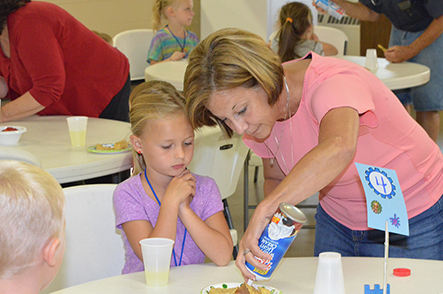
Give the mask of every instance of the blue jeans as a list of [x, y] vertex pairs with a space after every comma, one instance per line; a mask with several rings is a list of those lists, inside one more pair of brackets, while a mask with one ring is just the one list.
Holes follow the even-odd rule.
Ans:
[[[389, 234], [389, 257], [443, 260], [443, 197], [441, 197], [437, 203], [427, 210], [409, 220], [409, 236], [405, 236], [392, 233]], [[378, 230], [370, 230], [364, 231], [352, 230], [344, 226], [336, 221], [325, 212], [320, 205], [318, 205], [316, 218], [316, 226], [314, 255], [318, 256], [320, 252], [329, 251], [338, 252], [345, 256], [378, 257], [384, 257], [384, 246], [385, 232]]]
[[[428, 83], [421, 86], [415, 87], [409, 89], [393, 91], [404, 105], [408, 105], [413, 104], [415, 111], [438, 111], [443, 110], [443, 58], [440, 52], [443, 47], [443, 33], [429, 46], [423, 49], [420, 53], [409, 60], [408, 61], [428, 66], [431, 72], [430, 79]], [[408, 46], [424, 32], [408, 32], [399, 30], [394, 27], [392, 27], [389, 47], [396, 45], [403, 46]]]

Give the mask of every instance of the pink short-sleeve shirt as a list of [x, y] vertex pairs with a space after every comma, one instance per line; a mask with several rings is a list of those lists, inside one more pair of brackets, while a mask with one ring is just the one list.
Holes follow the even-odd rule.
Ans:
[[[409, 219], [431, 207], [443, 194], [443, 158], [440, 149], [406, 111], [395, 95], [374, 75], [362, 67], [353, 63], [335, 58], [325, 57], [312, 53], [312, 61], [305, 75], [302, 98], [298, 109], [291, 119], [276, 123], [270, 136], [266, 141], [271, 151], [277, 151], [277, 141], [280, 141], [280, 152], [275, 156], [282, 171], [286, 174], [294, 167], [299, 160], [318, 144], [319, 126], [324, 115], [332, 109], [342, 107], [353, 107], [360, 115], [360, 126], [356, 153], [353, 159], [338, 177], [319, 192], [320, 204], [329, 215], [342, 224], [353, 230], [368, 230], [366, 204], [364, 192], [354, 162], [396, 170], [405, 200]], [[252, 137], [246, 135], [243, 140], [256, 154], [264, 158], [269, 158], [271, 154], [263, 143], [256, 142]]]

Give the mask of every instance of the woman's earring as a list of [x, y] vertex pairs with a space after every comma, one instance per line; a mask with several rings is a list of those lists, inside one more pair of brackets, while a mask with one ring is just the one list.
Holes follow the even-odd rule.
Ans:
[[140, 151], [138, 151], [138, 154], [141, 155], [143, 153]]

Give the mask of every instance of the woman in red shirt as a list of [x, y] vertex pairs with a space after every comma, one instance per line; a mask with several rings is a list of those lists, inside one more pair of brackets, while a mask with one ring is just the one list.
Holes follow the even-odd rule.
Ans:
[[128, 98], [130, 93], [129, 62], [125, 56], [107, 43], [64, 10], [53, 4], [39, 1], [33, 2], [29, 0], [6, 0], [0, 2], [1, 49], [0, 54], [0, 97], [12, 100], [1, 108], [0, 122], [14, 120], [35, 114], [44, 115], [82, 115], [128, 121]]

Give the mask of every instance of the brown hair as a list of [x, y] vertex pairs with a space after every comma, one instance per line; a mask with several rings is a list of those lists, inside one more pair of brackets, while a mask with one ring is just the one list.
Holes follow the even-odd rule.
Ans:
[[7, 17], [21, 7], [25, 6], [25, 5], [31, 1], [32, 0], [1, 0], [0, 3], [0, 27], [1, 25], [0, 34], [2, 32], [6, 23]]
[[214, 93], [240, 87], [248, 88], [261, 87], [268, 94], [268, 102], [271, 106], [276, 103], [283, 88], [283, 69], [279, 58], [267, 45], [262, 38], [255, 34], [239, 29], [228, 28], [214, 32], [201, 42], [191, 51], [184, 79], [184, 95], [187, 101], [186, 108], [191, 124], [194, 129], [204, 126], [212, 126], [219, 124], [222, 130], [230, 137], [233, 132], [224, 122], [212, 115], [206, 107], [208, 101]]
[[278, 54], [282, 62], [284, 62], [303, 57], [296, 54], [295, 49], [304, 40], [303, 38], [307, 29], [312, 25], [312, 12], [308, 6], [299, 2], [289, 2], [281, 8], [279, 17], [280, 29], [277, 35], [279, 40], [278, 45]]
[[[137, 137], [141, 136], [144, 128], [149, 120], [169, 117], [181, 113], [185, 114], [185, 101], [182, 95], [178, 92], [174, 86], [169, 83], [162, 81], [149, 81], [141, 84], [134, 88], [129, 98], [130, 111], [129, 115], [131, 126], [132, 134]], [[134, 167], [133, 176], [143, 171], [146, 167], [142, 154], [138, 154], [134, 149], [133, 154]]]

